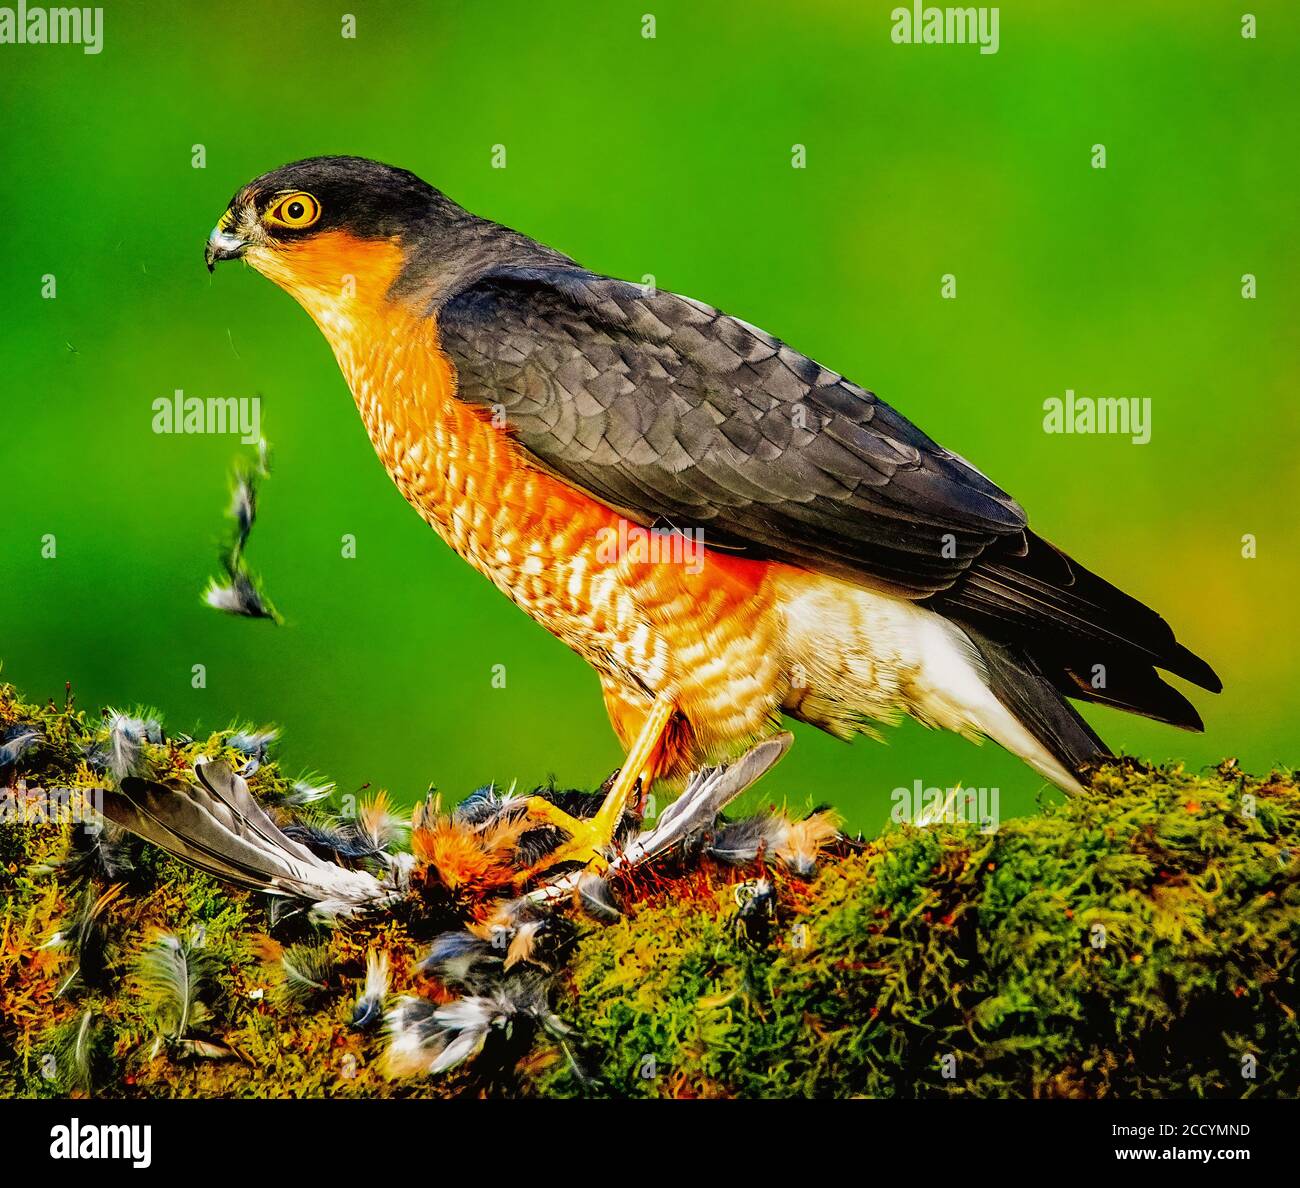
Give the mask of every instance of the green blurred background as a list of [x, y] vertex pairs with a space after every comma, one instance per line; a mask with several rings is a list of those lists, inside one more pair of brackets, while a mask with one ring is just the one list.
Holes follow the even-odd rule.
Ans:
[[[1242, 39], [1239, 3], [1002, 3], [1000, 52], [891, 44], [889, 3], [487, 2], [301, 4], [108, 4], [100, 56], [71, 47], [0, 47], [3, 118], [3, 515], [0, 533], [0, 653], [4, 676], [34, 698], [61, 697], [66, 679], [84, 707], [156, 705], [174, 730], [279, 723], [288, 764], [414, 799], [432, 782], [454, 797], [489, 779], [593, 785], [620, 761], [592, 672], [457, 560], [405, 504], [376, 460], [327, 346], [302, 310], [261, 277], [229, 265], [210, 279], [200, 260], [205, 235], [241, 183], [288, 160], [327, 152], [367, 155], [413, 169], [474, 211], [524, 230], [598, 270], [687, 293], [755, 322], [877, 392], [1020, 498], [1038, 531], [1158, 608], [1225, 678], [1222, 697], [1197, 696], [1209, 729], [1196, 737], [1104, 710], [1088, 716], [1116, 748], [1200, 765], [1231, 754], [1253, 769], [1300, 758], [1294, 727], [1298, 356], [1296, 218], [1300, 5], [1251, 0], [1260, 35]], [[896, 785], [1000, 787], [1003, 815], [1032, 810], [1041, 781], [1001, 751], [908, 725], [850, 748], [807, 729], [758, 798], [834, 802], [857, 828], [879, 828]], [[178, 388], [198, 396], [260, 396], [275, 463], [249, 553], [286, 625], [230, 619], [199, 605], [222, 536], [235, 438], [153, 435], [151, 401]], [[1044, 435], [1042, 402], [1069, 387], [1084, 395], [1151, 397], [1153, 440]], [[958, 299], [940, 300], [942, 274], [957, 275]], [[1259, 275], [1259, 299], [1241, 299], [1245, 272]], [[341, 9], [356, 15], [357, 38], [341, 37]], [[356, 534], [357, 558], [340, 557], [341, 534]], [[57, 276], [57, 300], [40, 298], [44, 273]], [[190, 688], [193, 664], [207, 665], [207, 688]], [[1091, 145], [1101, 142], [1109, 168], [1090, 168]], [[58, 559], [40, 557], [45, 533], [57, 536]], [[490, 168], [493, 145], [506, 145], [508, 168]], [[1258, 537], [1258, 558], [1242, 559], [1244, 533]], [[791, 168], [793, 144], [806, 145], [807, 169]], [[506, 689], [491, 687], [494, 664], [506, 665]]]

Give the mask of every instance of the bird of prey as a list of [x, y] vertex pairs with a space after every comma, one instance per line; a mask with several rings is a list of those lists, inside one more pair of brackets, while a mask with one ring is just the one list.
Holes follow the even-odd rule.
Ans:
[[993, 739], [1061, 788], [1076, 790], [1087, 767], [1111, 753], [1066, 698], [1107, 704], [1186, 728], [1202, 729], [1196, 709], [1156, 671], [1169, 671], [1213, 692], [1222, 687], [1209, 665], [1178, 642], [1164, 619], [1033, 533], [1018, 502], [963, 459], [935, 442], [875, 395], [755, 326], [693, 299], [600, 275], [521, 233], [474, 215], [410, 172], [361, 158], [320, 156], [262, 174], [236, 192], [206, 243], [206, 264], [240, 258], [291, 294], [311, 315], [333, 350], [376, 452], [403, 496], [455, 551], [595, 669], [626, 759], [594, 818], [571, 818], [543, 799], [529, 809], [569, 837], [547, 862], [601, 863], [624, 811], [658, 779], [679, 785], [691, 771], [728, 761], [778, 730], [783, 714], [845, 739], [908, 713], [927, 725]]

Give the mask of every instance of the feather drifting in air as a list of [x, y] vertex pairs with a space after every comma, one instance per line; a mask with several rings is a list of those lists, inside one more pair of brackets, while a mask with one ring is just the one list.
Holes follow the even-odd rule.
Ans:
[[269, 476], [269, 451], [265, 442], [260, 442], [256, 462], [238, 461], [235, 468], [232, 500], [228, 515], [235, 523], [235, 532], [222, 559], [226, 580], [211, 578], [202, 598], [207, 605], [225, 613], [251, 618], [267, 619], [279, 625], [283, 620], [263, 591], [261, 581], [248, 569], [244, 556], [244, 551], [256, 519], [258, 488], [261, 481]]

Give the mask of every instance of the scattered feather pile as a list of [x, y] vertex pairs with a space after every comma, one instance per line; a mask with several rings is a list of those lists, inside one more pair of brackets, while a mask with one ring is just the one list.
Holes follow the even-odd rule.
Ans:
[[[266, 937], [261, 985], [251, 991], [283, 1010], [307, 1013], [334, 999], [360, 973], [362, 956], [313, 929], [323, 924], [371, 929], [392, 918], [433, 940], [421, 960], [406, 959], [396, 1005], [388, 1006], [395, 972], [390, 950], [373, 943], [364, 948], [364, 974], [350, 1006], [352, 1029], [364, 1033], [386, 1019], [391, 1051], [384, 1064], [391, 1073], [448, 1071], [487, 1049], [507, 1054], [540, 1028], [561, 1041], [565, 1030], [550, 1010], [554, 977], [568, 962], [582, 919], [611, 924], [634, 906], [640, 884], [656, 887], [655, 865], [680, 873], [716, 858], [730, 865], [778, 860], [800, 875], [809, 872], [819, 846], [836, 836], [826, 813], [795, 823], [776, 813], [730, 826], [720, 816], [728, 804], [772, 766], [788, 746], [788, 735], [763, 743], [731, 765], [701, 772], [649, 829], [629, 810], [620, 823], [609, 868], [603, 875], [574, 869], [530, 889], [527, 873], [565, 838], [562, 830], [529, 815], [527, 797], [487, 784], [449, 812], [432, 790], [404, 821], [383, 791], [368, 796], [347, 816], [322, 805], [333, 787], [281, 779], [272, 756], [275, 730], [230, 729], [205, 744], [167, 736], [155, 714], [109, 710], [97, 732], [77, 743], [69, 759], [91, 773], [104, 818], [97, 827], [76, 825], [61, 867], [79, 886], [72, 910], [46, 944], [67, 962], [60, 994], [97, 984], [112, 961], [102, 924], [141, 865], [138, 839], [223, 882], [264, 896], [270, 931], [289, 930], [285, 943]], [[202, 1032], [217, 964], [202, 942], [165, 931], [139, 951], [131, 968], [153, 1036], [152, 1054], [224, 1056], [232, 1053]], [[603, 794], [543, 787], [530, 793], [579, 818], [598, 811]], [[251, 485], [236, 503], [243, 539], [252, 523], [255, 494]], [[37, 723], [7, 725], [9, 740], [42, 738]]]
[[[1079, 1096], [1292, 1093], [1300, 1033], [1294, 969], [1300, 898], [1300, 789], [1289, 774], [1253, 779], [1228, 762], [1211, 774], [1117, 762], [1094, 777], [1094, 791], [986, 832], [960, 820], [892, 830], [866, 846], [836, 837], [829, 815], [776, 812], [727, 821], [727, 805], [781, 754], [775, 739], [726, 768], [702, 772], [649, 828], [628, 814], [608, 870], [523, 881], [558, 831], [534, 826], [514, 790], [489, 786], [446, 813], [432, 796], [416, 807], [411, 838], [383, 795], [345, 817], [327, 812], [319, 784], [282, 775], [268, 731], [223, 731], [200, 740], [166, 732], [143, 710], [89, 717], [65, 704], [27, 705], [0, 683], [0, 746], [24, 738], [18, 766], [0, 771], [0, 791], [23, 800], [37, 787], [70, 789], [75, 803], [102, 799], [108, 822], [0, 818], [0, 1088], [5, 1095], [298, 1096], [889, 1096]], [[592, 811], [600, 795], [542, 789], [571, 816]], [[935, 1051], [957, 1053], [956, 1082], [934, 1069]], [[1243, 1054], [1257, 1058], [1257, 1081], [1242, 1081]], [[384, 1076], [439, 1079], [389, 1087]]]
[[570, 1029], [549, 1009], [546, 982], [536, 978], [515, 978], [494, 988], [489, 995], [470, 995], [441, 1006], [421, 998], [406, 996], [400, 998], [385, 1019], [390, 1041], [384, 1057], [384, 1072], [394, 1078], [445, 1073], [480, 1054], [495, 1033], [504, 1041], [516, 1038], [516, 1029], [540, 1027], [557, 1038], [567, 1035]]

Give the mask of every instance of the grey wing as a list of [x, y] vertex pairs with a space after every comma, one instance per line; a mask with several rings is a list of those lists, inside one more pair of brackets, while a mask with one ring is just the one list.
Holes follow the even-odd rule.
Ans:
[[1024, 549], [1025, 515], [1015, 501], [958, 456], [942, 448], [875, 396], [754, 327], [700, 303], [567, 267], [501, 269], [445, 303], [438, 315], [441, 344], [458, 372], [458, 398], [502, 412], [512, 435], [537, 464], [639, 522], [700, 530], [707, 545], [759, 558], [784, 561], [918, 600], [946, 590], [997, 540], [1014, 553]]

